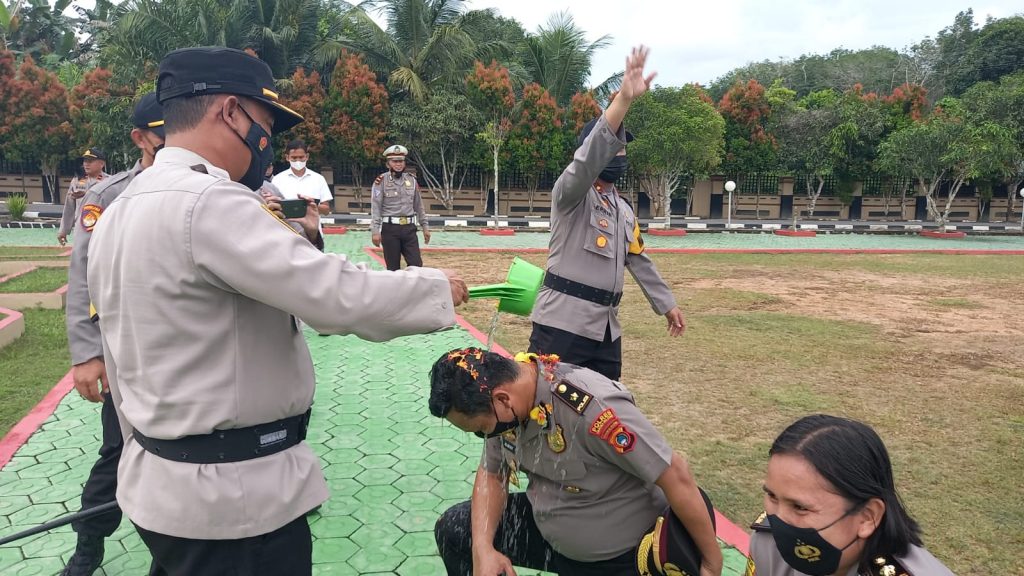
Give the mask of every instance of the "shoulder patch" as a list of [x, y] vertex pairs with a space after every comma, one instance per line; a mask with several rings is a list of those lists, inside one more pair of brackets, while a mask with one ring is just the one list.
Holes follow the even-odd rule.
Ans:
[[771, 532], [771, 527], [767, 520], [767, 516], [766, 512], [762, 512], [757, 518], [750, 526], [751, 529], [758, 532]]
[[634, 231], [633, 229], [634, 238], [633, 242], [629, 244], [628, 253], [636, 255], [644, 253], [645, 247], [639, 225], [639, 220], [634, 217]]
[[599, 414], [592, 423], [590, 428], [589, 433], [600, 438], [615, 448], [618, 453], [623, 454], [632, 450], [634, 446], [636, 438], [634, 433], [628, 430], [617, 417], [612, 408], [607, 408]]
[[103, 210], [101, 206], [91, 203], [83, 206], [80, 217], [83, 228], [86, 232], [91, 232], [97, 223], [100, 216]]
[[579, 414], [583, 414], [586, 408], [592, 400], [592, 396], [573, 385], [563, 380], [556, 384], [553, 391], [556, 398], [562, 401]]

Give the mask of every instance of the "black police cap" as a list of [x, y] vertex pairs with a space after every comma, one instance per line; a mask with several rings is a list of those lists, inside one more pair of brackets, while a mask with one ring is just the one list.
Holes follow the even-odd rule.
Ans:
[[154, 132], [162, 138], [165, 138], [164, 127], [164, 121], [162, 107], [158, 100], [156, 92], [151, 92], [144, 95], [136, 104], [133, 111], [132, 119], [133, 125], [137, 128], [149, 130]]
[[[600, 118], [600, 116], [590, 121], [583, 127], [578, 136], [577, 141], [577, 147], [581, 146], [588, 135], [590, 134]], [[628, 143], [634, 140], [632, 133], [627, 130], [625, 133], [625, 141]]]
[[95, 147], [91, 147], [86, 149], [81, 156], [82, 159], [91, 159], [106, 160], [106, 157], [104, 153], [101, 149]]
[[157, 88], [159, 102], [163, 105], [168, 99], [215, 94], [229, 94], [249, 97], [262, 102], [270, 108], [275, 118], [274, 132], [284, 132], [304, 120], [301, 115], [279, 103], [272, 73], [266, 63], [240, 50], [221, 47], [202, 47], [175, 50], [167, 54], [160, 63]]

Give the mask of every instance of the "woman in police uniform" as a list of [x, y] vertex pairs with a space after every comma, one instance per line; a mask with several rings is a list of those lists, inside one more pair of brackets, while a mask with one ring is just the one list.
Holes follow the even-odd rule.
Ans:
[[814, 576], [952, 576], [952, 572], [922, 547], [919, 524], [906, 512], [895, 488], [890, 458], [882, 441], [872, 428], [855, 420], [820, 414], [805, 417], [786, 428], [773, 443], [763, 488], [765, 493], [765, 512], [753, 526], [747, 576], [797, 576], [803, 574]]

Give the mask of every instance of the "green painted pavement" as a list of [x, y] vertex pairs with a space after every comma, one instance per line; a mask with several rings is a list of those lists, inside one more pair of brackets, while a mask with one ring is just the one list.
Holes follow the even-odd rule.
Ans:
[[[433, 523], [447, 507], [469, 498], [480, 449], [479, 440], [428, 414], [426, 373], [434, 360], [450, 349], [478, 343], [465, 330], [457, 329], [428, 335], [406, 337], [378, 345], [350, 337], [321, 337], [306, 331], [318, 381], [308, 442], [321, 458], [332, 496], [310, 519], [316, 575], [397, 574], [401, 576], [445, 573], [433, 545]], [[0, 472], [0, 534], [11, 534], [78, 509], [81, 486], [93, 464], [100, 441], [99, 407], [71, 394], [63, 399], [54, 413]], [[55, 574], [73, 553], [75, 537], [68, 526], [0, 548], [0, 575]], [[98, 575], [138, 575], [146, 572], [150, 557], [127, 518], [106, 544], [106, 558]], [[372, 261], [362, 251], [365, 234], [329, 237], [329, 250], [348, 253], [355, 262]], [[746, 562], [737, 550], [726, 548], [726, 575], [739, 576]], [[20, 232], [16, 243], [26, 243]]]
[[[786, 237], [765, 233], [692, 232], [684, 237], [644, 235], [646, 246], [653, 248], [694, 249], [769, 249], [773, 250], [798, 249], [899, 250], [1024, 250], [1024, 235], [969, 235], [963, 239], [934, 239], [914, 235], [833, 233], [821, 232], [814, 238]], [[432, 234], [430, 248], [547, 248], [549, 234], [545, 232], [519, 232], [513, 236], [484, 236], [475, 231], [437, 231]], [[0, 229], [0, 245], [56, 246], [55, 231], [38, 229]], [[357, 252], [361, 254], [361, 248], [371, 246], [368, 231], [352, 230], [348, 234], [328, 237], [328, 247], [335, 251], [342, 245], [349, 247], [350, 253]]]

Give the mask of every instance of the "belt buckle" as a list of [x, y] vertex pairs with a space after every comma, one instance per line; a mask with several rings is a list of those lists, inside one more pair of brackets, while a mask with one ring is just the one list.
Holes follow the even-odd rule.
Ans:
[[406, 217], [399, 217], [399, 224], [401, 225], [405, 225], [409, 223], [409, 219]]

